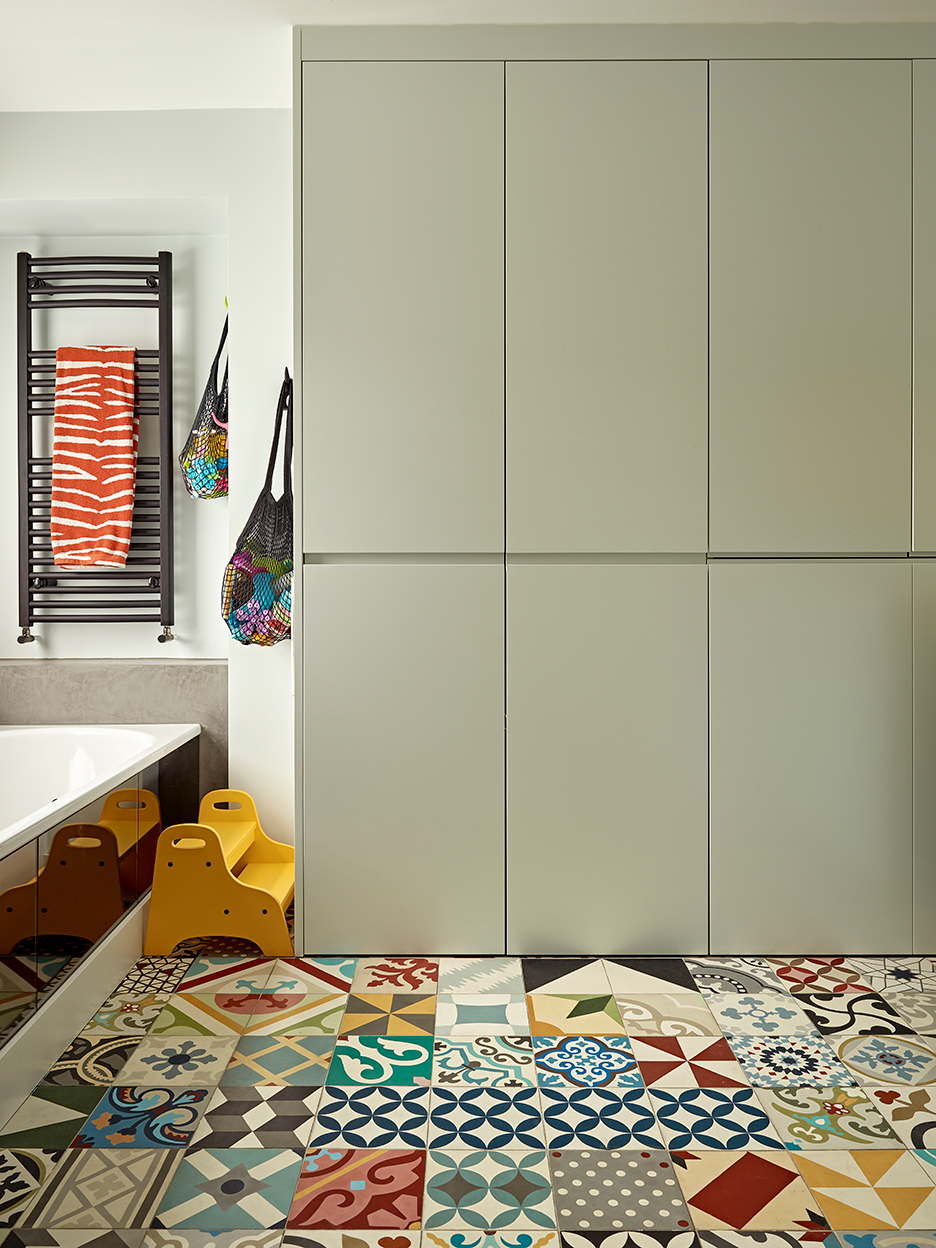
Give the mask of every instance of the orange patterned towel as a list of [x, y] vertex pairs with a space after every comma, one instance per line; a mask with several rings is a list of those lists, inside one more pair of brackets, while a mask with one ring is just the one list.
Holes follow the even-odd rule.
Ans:
[[91, 566], [123, 567], [126, 562], [132, 520], [138, 437], [138, 419], [134, 411], [135, 379], [133, 347], [60, 347], [56, 353], [52, 488], [51, 536], [55, 565], [60, 568]]

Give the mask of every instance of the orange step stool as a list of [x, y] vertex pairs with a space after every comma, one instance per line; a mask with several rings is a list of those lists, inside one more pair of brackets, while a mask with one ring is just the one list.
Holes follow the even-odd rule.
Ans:
[[253, 941], [266, 955], [293, 956], [293, 947], [284, 913], [294, 895], [294, 847], [272, 840], [262, 831], [252, 797], [240, 790], [215, 790], [201, 799], [198, 824], [178, 824], [164, 830], [158, 841], [144, 953], [148, 956], [171, 954], [180, 941], [199, 936], [230, 936]]

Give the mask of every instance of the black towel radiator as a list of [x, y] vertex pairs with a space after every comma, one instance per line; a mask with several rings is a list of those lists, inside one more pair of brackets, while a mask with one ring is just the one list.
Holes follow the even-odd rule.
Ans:
[[[161, 623], [160, 643], [171, 640], [174, 617], [173, 578], [172, 421], [172, 253], [161, 250], [156, 257], [95, 256], [36, 258], [25, 252], [18, 253], [17, 284], [18, 360], [19, 572], [19, 642], [34, 642], [33, 625], [49, 623]], [[48, 419], [51, 439], [55, 375], [55, 350], [33, 350], [33, 313], [43, 310], [73, 308], [152, 308], [158, 316], [158, 349], [135, 350], [137, 416], [159, 416], [159, 455], [138, 457], [130, 544], [125, 568], [62, 570], [54, 566], [50, 534], [52, 458], [34, 456], [34, 422], [37, 417]]]

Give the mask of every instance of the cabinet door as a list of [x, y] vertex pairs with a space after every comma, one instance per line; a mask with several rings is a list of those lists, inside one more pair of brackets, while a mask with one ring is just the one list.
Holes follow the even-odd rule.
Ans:
[[936, 561], [920, 560], [913, 563], [914, 731], [914, 919], [913, 950], [925, 954], [936, 948], [936, 773], [936, 598]]
[[720, 563], [711, 566], [711, 939], [713, 952], [747, 951], [758, 954], [897, 952], [912, 948], [912, 665], [911, 566], [904, 562], [823, 562]]
[[303, 168], [304, 550], [318, 552], [501, 552], [503, 543], [503, 64], [486, 62], [308, 62], [303, 69]]
[[305, 901], [307, 947], [325, 952], [502, 953], [504, 945], [504, 576], [502, 565], [346, 565], [306, 566], [304, 579]]
[[922, 60], [913, 63], [914, 129], [914, 393], [913, 408], [914, 440], [913, 550], [936, 552], [936, 349], [936, 230], [932, 227], [936, 216], [936, 61]]
[[699, 62], [613, 62], [509, 63], [506, 68], [507, 399], [508, 549], [515, 552], [612, 552], [701, 551], [706, 548], [707, 412], [706, 64]]
[[711, 63], [711, 302], [710, 549], [721, 552], [904, 552], [910, 550], [911, 253], [911, 69], [908, 61], [785, 61]]
[[536, 565], [508, 566], [508, 948], [515, 953], [687, 953], [707, 950], [707, 743], [706, 570], [703, 565]]

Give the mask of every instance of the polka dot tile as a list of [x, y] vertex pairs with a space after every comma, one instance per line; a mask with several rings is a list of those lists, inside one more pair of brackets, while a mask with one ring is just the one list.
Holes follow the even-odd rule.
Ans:
[[632, 1152], [613, 1150], [550, 1150], [548, 1157], [554, 1192], [557, 1225], [562, 1229], [639, 1230], [661, 1229], [683, 1231], [691, 1230], [691, 1221], [670, 1156], [663, 1150], [643, 1150]]

